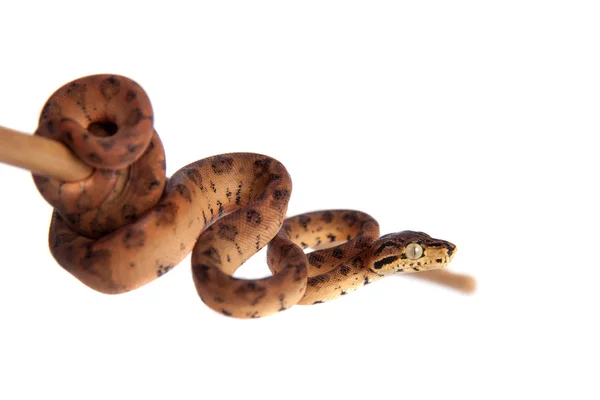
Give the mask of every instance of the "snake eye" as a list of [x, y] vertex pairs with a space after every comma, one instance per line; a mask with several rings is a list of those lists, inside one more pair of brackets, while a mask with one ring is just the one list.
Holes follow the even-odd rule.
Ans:
[[406, 246], [406, 248], [405, 252], [408, 259], [416, 260], [423, 256], [423, 250], [422, 246], [417, 243], [411, 243]]

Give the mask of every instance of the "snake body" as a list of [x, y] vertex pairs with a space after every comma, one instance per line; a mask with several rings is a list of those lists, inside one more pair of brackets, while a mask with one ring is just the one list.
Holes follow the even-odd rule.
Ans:
[[[257, 318], [284, 310], [295, 304], [316, 304], [339, 297], [390, 274], [441, 268], [449, 263], [455, 252], [455, 245], [419, 232], [406, 231], [379, 237], [379, 225], [370, 215], [354, 210], [332, 210], [309, 213], [286, 219], [287, 206], [292, 190], [291, 178], [284, 166], [272, 157], [251, 153], [224, 154], [203, 159], [183, 167], [167, 179], [163, 145], [152, 126], [153, 116], [149, 99], [138, 84], [124, 77], [109, 75], [95, 75], [71, 82], [55, 92], [43, 108], [36, 134], [64, 142], [80, 158], [97, 169], [87, 180], [69, 183], [34, 175], [34, 180], [41, 194], [54, 208], [49, 236], [50, 251], [61, 266], [89, 287], [106, 294], [124, 293], [144, 285], [169, 271], [191, 252], [193, 279], [200, 298], [215, 311], [237, 318]], [[267, 260], [272, 276], [260, 279], [242, 279], [232, 276], [242, 264], [268, 243]], [[307, 248], [318, 249], [305, 255]]]

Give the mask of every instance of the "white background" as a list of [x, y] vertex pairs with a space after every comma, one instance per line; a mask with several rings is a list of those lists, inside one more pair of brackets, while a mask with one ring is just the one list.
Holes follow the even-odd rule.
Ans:
[[[413, 279], [389, 278], [322, 306], [296, 307], [275, 316], [254, 321], [232, 320], [213, 312], [197, 299], [188, 260], [162, 278], [134, 292], [112, 297], [98, 294], [79, 283], [55, 263], [47, 248], [47, 232], [51, 210], [38, 194], [27, 172], [0, 164], [0, 252], [0, 398], [124, 399], [139, 398], [374, 398], [439, 399], [526, 398], [598, 398], [600, 273], [599, 196], [600, 11], [594, 1], [305, 1], [198, 2], [194, 7], [175, 1], [133, 4], [125, 2], [4, 2], [0, 7], [0, 124], [28, 132], [35, 130], [40, 109], [53, 90], [76, 78], [95, 73], [117, 73], [139, 81], [153, 101], [156, 125], [166, 147], [169, 175], [189, 162], [219, 153], [242, 151], [266, 153], [284, 162], [295, 181], [289, 215], [322, 208], [357, 208], [379, 219], [383, 232], [416, 229], [456, 243], [459, 249], [450, 268], [476, 276], [479, 290], [471, 297]], [[267, 272], [263, 251], [243, 267], [249, 276], [262, 276]]]

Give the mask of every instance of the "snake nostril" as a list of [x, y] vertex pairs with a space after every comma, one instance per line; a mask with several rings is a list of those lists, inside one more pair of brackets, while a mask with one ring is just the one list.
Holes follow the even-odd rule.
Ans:
[[87, 128], [89, 132], [95, 136], [100, 137], [109, 137], [114, 135], [118, 130], [118, 126], [114, 122], [106, 121], [100, 121], [94, 122], [89, 124]]

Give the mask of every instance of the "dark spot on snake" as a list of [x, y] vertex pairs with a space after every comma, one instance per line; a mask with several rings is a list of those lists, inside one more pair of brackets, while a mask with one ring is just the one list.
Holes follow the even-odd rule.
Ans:
[[232, 225], [220, 225], [218, 234], [220, 238], [224, 239], [225, 240], [233, 242], [238, 234], [238, 231], [236, 226]]
[[93, 152], [88, 154], [88, 158], [93, 162], [98, 163], [104, 162], [102, 161], [104, 160], [95, 153]]
[[191, 193], [189, 189], [186, 185], [182, 184], [177, 184], [179, 185], [176, 185], [175, 189], [187, 202], [192, 203], [192, 198]]
[[136, 211], [136, 207], [134, 205], [128, 204], [124, 204], [121, 210], [121, 215], [122, 219], [128, 223], [134, 222], [137, 217]]
[[367, 285], [371, 283], [372, 282], [370, 282], [368, 277], [365, 277], [363, 284], [364, 285], [366, 286]]
[[217, 303], [223, 303], [224, 301], [225, 300], [221, 297], [217, 296], [218, 297], [214, 297], [213, 300]]
[[161, 182], [159, 180], [153, 179], [155, 180], [151, 180], [148, 185], [148, 190], [153, 190], [158, 187], [161, 186]]
[[321, 216], [321, 220], [325, 222], [326, 223], [331, 223], [334, 217], [333, 213], [329, 211], [324, 211]]
[[361, 236], [363, 235], [356, 237], [354, 244], [357, 249], [363, 249], [370, 246], [373, 241], [373, 238], [366, 236]]
[[332, 256], [338, 259], [342, 259], [343, 257], [344, 251], [339, 248], [334, 248], [332, 252]]
[[65, 220], [71, 225], [79, 225], [81, 221], [81, 214], [79, 213], [70, 213], [72, 214], [68, 214], [64, 215]]
[[213, 162], [211, 164], [212, 169], [215, 174], [221, 174], [230, 172], [233, 168], [234, 161], [231, 157], [219, 155], [215, 157]]
[[407, 259], [407, 258], [406, 254], [403, 253], [400, 255], [400, 259]]
[[202, 184], [202, 177], [199, 171], [195, 168], [189, 168], [191, 169], [186, 169], [183, 171], [186, 176], [199, 188], [202, 189], [203, 185]]
[[443, 259], [441, 258], [439, 258], [435, 260], [437, 263], [442, 263], [443, 261]]
[[351, 268], [346, 265], [342, 265], [339, 270], [342, 275], [347, 276], [348, 274], [351, 270]]
[[254, 174], [256, 177], [261, 176], [267, 173], [269, 169], [272, 160], [270, 159], [261, 159], [255, 161], [253, 170]]
[[48, 121], [46, 125], [46, 128], [48, 132], [52, 135], [55, 133], [55, 126], [53, 121]]
[[114, 77], [110, 77], [101, 82], [100, 89], [102, 94], [104, 98], [108, 101], [113, 97], [119, 93], [120, 89], [120, 82]]
[[308, 244], [304, 242], [302, 242], [301, 241], [300, 246], [304, 249], [308, 248]]
[[341, 291], [340, 295], [345, 295], [348, 293], [345, 291]]
[[281, 175], [279, 174], [273, 174], [273, 173], [269, 175], [269, 178], [268, 183], [271, 183], [280, 179], [281, 179]]
[[103, 249], [92, 251], [92, 243], [85, 245], [86, 249], [85, 255], [80, 261], [81, 267], [85, 269], [89, 269], [93, 268], [96, 264], [100, 263], [105, 264], [105, 260], [111, 256], [111, 251], [107, 249]]
[[343, 216], [343, 220], [345, 221], [347, 225], [351, 227], [352, 226], [357, 222], [358, 218], [356, 214], [357, 213], [345, 213]]
[[241, 181], [238, 185], [238, 187], [236, 193], [236, 197], [235, 204], [238, 205], [240, 204], [241, 199], [241, 195], [243, 183]]
[[134, 153], [138, 151], [138, 149], [143, 145], [141, 144], [128, 144], [127, 147], [127, 151], [130, 153]]
[[226, 315], [227, 316], [232, 316], [232, 313], [225, 309], [221, 309], [222, 314]]
[[172, 202], [168, 202], [166, 203], [162, 203], [158, 204], [154, 207], [154, 211], [157, 216], [158, 220], [157, 221], [157, 225], [166, 224], [171, 224], [175, 221], [179, 208], [176, 203]]
[[324, 302], [321, 300], [317, 300], [319, 301], [316, 301], [312, 303], [313, 305], [317, 304], [321, 304]]
[[223, 215], [224, 211], [224, 208], [222, 202], [219, 200], [216, 201], [218, 208], [218, 213], [219, 217]]
[[255, 282], [250, 281], [242, 284], [234, 291], [235, 295], [243, 298], [248, 301], [250, 305], [255, 306], [265, 297], [267, 293], [267, 289], [260, 285]]
[[321, 264], [325, 263], [325, 258], [321, 255], [317, 253], [309, 253], [308, 258], [310, 265], [314, 266], [317, 268], [321, 268]]
[[295, 266], [295, 273], [293, 279], [294, 282], [297, 282], [301, 280], [302, 278], [302, 270], [306, 270], [306, 266], [303, 262], [302, 264], [298, 265]]
[[254, 227], [256, 227], [260, 225], [262, 221], [262, 217], [260, 213], [260, 212], [257, 211], [253, 209], [246, 212], [246, 222], [250, 225]]
[[213, 247], [210, 247], [201, 254], [207, 257], [215, 264], [220, 265], [221, 263], [221, 258], [217, 249]]
[[336, 236], [330, 233], [327, 236], [327, 237], [330, 241], [331, 243], [336, 241]]
[[100, 138], [97, 139], [97, 143], [101, 148], [102, 146], [103, 150], [107, 152], [111, 150], [114, 146], [116, 142], [114, 141], [116, 140], [103, 140]]
[[253, 200], [262, 200], [266, 198], [266, 192], [264, 191], [260, 192], [258, 192], [260, 193], [256, 195]]
[[63, 233], [56, 235], [54, 238], [53, 248], [58, 248], [56, 247], [62, 246], [73, 241], [77, 238], [77, 235], [76, 235], [72, 233]]
[[274, 199], [279, 200], [284, 200], [288, 198], [289, 198], [289, 191], [286, 189], [278, 189], [274, 191], [273, 195]]
[[354, 267], [358, 269], [360, 269], [364, 267], [364, 263], [361, 257], [357, 256], [351, 262]]
[[158, 269], [157, 270], [157, 277], [160, 277], [172, 269], [173, 265], [160, 265]]
[[128, 228], [125, 233], [124, 240], [124, 244], [127, 249], [138, 247], [143, 247], [145, 243], [146, 234], [143, 230], [132, 228]]
[[316, 275], [318, 276], [309, 277], [308, 280], [308, 285], [311, 286], [315, 286], [319, 284], [319, 283], [323, 283], [327, 282], [328, 279], [327, 276], [323, 275]]
[[308, 225], [312, 220], [312, 218], [311, 217], [302, 215], [298, 218], [298, 222], [300, 226], [301, 226], [306, 230], [308, 229]]
[[67, 132], [63, 132], [63, 134], [66, 138], [68, 141], [72, 143], [73, 141], [72, 132], [70, 131], [65, 131]]
[[192, 266], [192, 270], [194, 275], [199, 282], [206, 282], [210, 280], [209, 271], [211, 267], [205, 264], [197, 264]]
[[143, 117], [143, 114], [140, 108], [134, 108], [130, 113], [127, 118], [125, 122], [126, 125], [133, 126], [139, 124]]
[[374, 264], [374, 268], [376, 269], [380, 269], [384, 266], [394, 262], [399, 258], [396, 256], [389, 256], [375, 262]]
[[182, 241], [180, 244], [180, 250], [183, 251], [184, 251], [186, 247], [184, 243]]
[[128, 103], [132, 101], [136, 98], [137, 94], [136, 92], [132, 90], [128, 90], [128, 91], [125, 98], [126, 102], [128, 102]]

